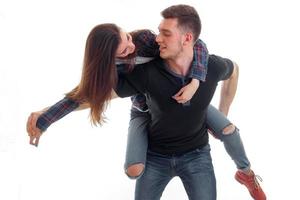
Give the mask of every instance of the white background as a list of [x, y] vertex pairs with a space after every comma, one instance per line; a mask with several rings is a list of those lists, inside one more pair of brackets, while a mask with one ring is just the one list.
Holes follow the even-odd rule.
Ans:
[[[156, 31], [161, 18], [160, 11], [170, 5], [180, 3], [193, 5], [199, 12], [203, 26], [201, 37], [206, 43], [210, 52], [235, 60], [240, 66], [240, 80], [237, 94], [229, 116], [232, 121], [240, 128], [245, 147], [253, 168], [264, 180], [262, 184], [269, 200], [299, 199], [299, 159], [297, 153], [299, 149], [299, 88], [299, 55], [300, 36], [299, 21], [299, 7], [294, 0], [254, 0], [250, 1], [232, 0], [192, 0], [188, 1], [154, 0], [142, 0], [76, 1], [0, 0], [0, 200], [98, 200], [133, 199], [134, 189], [134, 181], [128, 179], [123, 172], [123, 165], [129, 116], [130, 101], [126, 99], [114, 100], [107, 111], [108, 122], [102, 127], [92, 127], [88, 118], [88, 111], [75, 112], [52, 125], [42, 137], [38, 148], [29, 145], [25, 125], [29, 113], [53, 104], [78, 83], [81, 71], [85, 41], [90, 30], [97, 24], [108, 22], [114, 22], [129, 31], [140, 28], [149, 28]], [[222, 143], [211, 138], [212, 155], [217, 179], [218, 200], [242, 200], [251, 199], [246, 189], [234, 180], [235, 166], [223, 148]], [[187, 198], [180, 180], [175, 178], [168, 185], [163, 195], [162, 200], [179, 200]], [[218, 102], [218, 92], [213, 100], [215, 106]]]

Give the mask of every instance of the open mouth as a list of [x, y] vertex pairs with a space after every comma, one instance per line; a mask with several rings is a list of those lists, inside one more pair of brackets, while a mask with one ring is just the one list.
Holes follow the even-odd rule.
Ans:
[[161, 51], [165, 51], [166, 49], [166, 47], [164, 47], [160, 46], [159, 50]]

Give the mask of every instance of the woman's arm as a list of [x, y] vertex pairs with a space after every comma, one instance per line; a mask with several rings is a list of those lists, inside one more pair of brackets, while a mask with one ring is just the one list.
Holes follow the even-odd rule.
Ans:
[[[48, 107], [40, 111], [34, 112], [29, 116], [27, 123], [27, 130], [28, 134], [30, 137], [30, 144], [37, 146], [39, 141], [39, 138], [43, 132], [45, 132], [48, 127], [53, 123], [59, 120], [71, 112], [85, 109], [89, 108], [89, 104], [87, 103], [79, 103], [66, 97], [65, 98], [59, 101], [50, 107]], [[112, 99], [117, 98], [117, 94], [113, 91], [112, 92]]]
[[156, 34], [154, 33], [150, 30], [146, 29], [141, 29], [143, 30], [139, 30], [132, 32], [131, 32], [133, 43], [135, 44], [136, 48], [136, 55], [134, 56], [141, 57], [158, 57], [160, 54], [159, 50], [159, 46], [156, 41]]
[[[180, 91], [176, 93], [173, 97], [178, 103], [185, 103], [190, 100], [200, 85], [200, 81], [205, 81], [207, 72], [208, 56], [208, 50], [205, 43], [202, 40], [198, 39], [194, 46], [194, 55], [190, 72], [189, 76], [193, 79], [189, 84], [183, 87]], [[136, 47], [136, 57], [155, 57], [159, 56], [159, 45], [155, 42], [156, 35], [152, 31], [144, 29], [146, 30], [139, 30], [131, 33], [133, 38], [133, 42], [135, 43]]]
[[36, 126], [43, 132], [53, 123], [57, 121], [73, 111], [77, 109], [79, 110], [83, 109], [88, 108], [88, 105], [87, 104], [83, 104], [81, 105], [77, 102], [65, 97], [65, 98], [59, 101], [47, 109], [44, 109], [44, 112], [42, 112], [37, 121]]
[[[135, 31], [131, 33], [132, 35], [133, 41], [136, 46], [136, 56], [145, 57], [158, 57], [159, 55], [159, 46], [155, 40], [156, 36], [152, 31], [146, 29], [142, 30]], [[205, 43], [200, 39], [197, 39], [194, 46], [194, 55], [190, 73], [190, 77], [193, 78], [197, 79], [204, 82], [206, 78], [207, 71], [208, 57], [208, 50]]]
[[208, 59], [209, 55], [208, 54], [208, 50], [205, 43], [200, 39], [198, 39], [195, 44], [194, 47], [194, 55], [192, 64], [191, 68], [190, 77], [193, 78], [197, 79], [204, 82], [206, 78], [207, 71]]
[[180, 91], [176, 93], [173, 97], [178, 103], [185, 103], [189, 101], [191, 99], [198, 88], [200, 84], [200, 81], [205, 81], [207, 72], [208, 58], [208, 51], [205, 44], [202, 40], [198, 39], [195, 44], [194, 47], [194, 55], [190, 73], [190, 77], [192, 78], [192, 81], [181, 89]]
[[43, 110], [31, 113], [27, 121], [27, 131], [30, 138], [30, 144], [37, 146], [38, 146], [40, 136], [52, 123], [58, 120], [75, 110], [79, 110], [84, 109], [89, 107], [88, 104], [80, 104], [68, 98], [64, 98], [52, 106], [44, 109]]

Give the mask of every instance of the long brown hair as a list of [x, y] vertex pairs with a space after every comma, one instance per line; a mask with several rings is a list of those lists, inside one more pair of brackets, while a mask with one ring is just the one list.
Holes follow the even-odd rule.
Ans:
[[93, 28], [89, 34], [86, 42], [83, 66], [81, 80], [78, 86], [70, 92], [66, 94], [67, 97], [81, 103], [88, 103], [91, 109], [90, 114], [91, 120], [94, 125], [105, 123], [105, 116], [103, 113], [106, 109], [108, 104], [112, 97], [112, 92], [116, 85], [117, 81], [117, 73], [115, 63], [116, 52], [119, 44], [121, 41], [120, 32], [120, 28], [113, 24], [100, 24]]

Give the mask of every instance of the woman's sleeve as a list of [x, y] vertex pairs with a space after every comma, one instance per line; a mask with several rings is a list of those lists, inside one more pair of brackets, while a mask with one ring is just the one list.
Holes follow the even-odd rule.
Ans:
[[[155, 40], [156, 36], [152, 31], [146, 29], [144, 30], [139, 30], [132, 33], [133, 41], [136, 46], [137, 50], [137, 56], [148, 57], [155, 57], [159, 56], [159, 46]], [[208, 50], [205, 43], [202, 40], [198, 39], [195, 44], [194, 47], [194, 54], [190, 76], [191, 78], [195, 78], [201, 81], [205, 81], [207, 72], [208, 56]]]
[[137, 50], [137, 55], [135, 56], [146, 57], [155, 57], [159, 56], [159, 46], [155, 40], [156, 39], [156, 35], [150, 30], [144, 29], [143, 30], [139, 30], [132, 32], [132, 38]]
[[77, 108], [79, 107], [79, 103], [70, 99], [66, 97], [53, 105], [46, 111], [42, 114], [40, 116], [37, 121], [36, 126], [43, 132], [53, 123], [62, 118], [73, 111]]
[[204, 82], [206, 78], [208, 61], [208, 51], [206, 45], [202, 40], [198, 39], [195, 44], [194, 47], [194, 54], [190, 76], [191, 78], [195, 78], [199, 80]]

